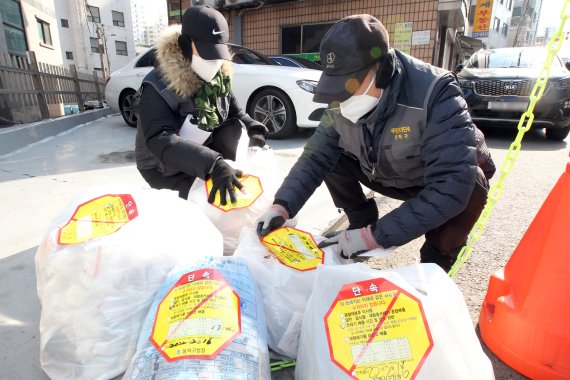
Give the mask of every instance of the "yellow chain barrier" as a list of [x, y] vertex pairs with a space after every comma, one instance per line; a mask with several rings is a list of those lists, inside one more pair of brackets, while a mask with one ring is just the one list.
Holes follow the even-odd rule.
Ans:
[[570, 0], [566, 0], [561, 11], [561, 22], [556, 31], [553, 35], [548, 45], [548, 54], [537, 80], [530, 95], [530, 102], [528, 106], [527, 111], [522, 114], [518, 124], [518, 132], [514, 142], [510, 145], [508, 153], [500, 169], [500, 175], [497, 182], [490, 188], [487, 203], [478, 220], [475, 224], [468, 237], [468, 243], [460, 252], [456, 261], [449, 272], [450, 277], [455, 277], [461, 267], [469, 258], [472, 252], [472, 247], [482, 234], [484, 230], [495, 204], [501, 196], [506, 178], [513, 168], [516, 159], [521, 148], [521, 142], [524, 135], [530, 128], [534, 119], [533, 111], [536, 104], [543, 94], [545, 90], [552, 63], [561, 47], [564, 40], [563, 31], [566, 21], [570, 16]]

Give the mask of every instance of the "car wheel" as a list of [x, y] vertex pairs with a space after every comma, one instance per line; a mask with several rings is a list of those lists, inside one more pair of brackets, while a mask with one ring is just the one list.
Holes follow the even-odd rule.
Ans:
[[570, 132], [570, 127], [562, 127], [564, 128], [546, 129], [545, 133], [547, 138], [551, 140], [560, 141], [564, 140], [569, 134]]
[[133, 105], [134, 97], [136, 92], [133, 90], [126, 90], [120, 97], [119, 103], [121, 114], [126, 123], [131, 127], [136, 128], [137, 124], [137, 116], [133, 109]]
[[265, 125], [268, 129], [269, 133], [268, 138], [279, 139], [284, 138], [289, 136], [297, 130], [295, 110], [292, 103], [285, 93], [274, 89], [264, 89], [257, 94], [253, 99], [250, 105], [248, 113], [251, 117]]

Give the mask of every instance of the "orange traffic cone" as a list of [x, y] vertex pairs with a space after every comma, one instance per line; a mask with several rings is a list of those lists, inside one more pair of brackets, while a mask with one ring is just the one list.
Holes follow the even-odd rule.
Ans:
[[488, 290], [480, 312], [479, 324], [482, 338], [488, 347], [509, 366], [528, 377], [535, 379], [570, 379], [570, 179], [570, 163], [544, 203], [520, 242], [506, 266], [491, 276]]

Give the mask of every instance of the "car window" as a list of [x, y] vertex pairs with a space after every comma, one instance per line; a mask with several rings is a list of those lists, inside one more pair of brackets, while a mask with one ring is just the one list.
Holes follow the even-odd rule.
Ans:
[[[547, 51], [542, 49], [496, 49], [494, 50], [481, 50], [477, 52], [470, 58], [465, 67], [470, 68], [523, 68], [542, 67], [547, 57]], [[552, 62], [554, 66], [561, 66], [560, 59], [556, 59]]]
[[232, 54], [232, 62], [240, 64], [250, 64], [273, 65], [277, 65], [277, 64], [261, 54], [241, 46], [229, 45], [230, 50]]
[[296, 57], [295, 59], [300, 62], [306, 67], [311, 69], [322, 70], [322, 66], [319, 64], [315, 62], [305, 58], [300, 57]]
[[280, 57], [271, 57], [272, 60], [278, 63], [283, 66], [296, 67], [300, 67], [299, 65], [292, 61], [288, 59]]
[[135, 67], [154, 67], [156, 59], [155, 58], [155, 50], [151, 49], [147, 53], [143, 54], [145, 55], [138, 60]]

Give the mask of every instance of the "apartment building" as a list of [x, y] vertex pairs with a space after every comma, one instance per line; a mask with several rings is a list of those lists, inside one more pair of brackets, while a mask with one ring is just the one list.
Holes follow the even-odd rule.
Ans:
[[61, 53], [59, 37], [57, 31], [57, 20], [55, 6], [53, 0], [3, 0], [0, 9], [1, 20], [0, 20], [3, 31], [0, 35], [0, 52], [18, 55], [25, 55], [27, 51], [34, 51], [38, 61], [55, 65], [61, 65], [63, 61]]
[[57, 21], [63, 59], [63, 65], [68, 68], [70, 64], [75, 64], [78, 70], [90, 71], [99, 70], [103, 72], [105, 77], [126, 64], [135, 57], [135, 46], [132, 28], [132, 22], [130, 0], [55, 0]]
[[536, 43], [537, 31], [542, 4], [544, 0], [514, 0], [514, 5], [508, 38], [509, 42], [509, 46], [534, 46]]
[[166, 6], [166, 0], [155, 0], [151, 2], [147, 0], [131, 0], [131, 6], [133, 25], [133, 31], [135, 46], [138, 52], [143, 50], [148, 47], [152, 46], [155, 42], [160, 33], [168, 24]]

